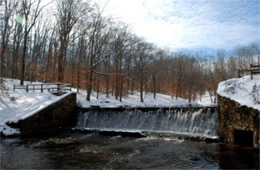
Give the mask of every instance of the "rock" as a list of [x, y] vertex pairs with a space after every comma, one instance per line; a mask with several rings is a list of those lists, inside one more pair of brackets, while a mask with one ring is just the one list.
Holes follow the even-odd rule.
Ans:
[[218, 95], [219, 117], [219, 135], [221, 140], [222, 138], [224, 142], [229, 143], [234, 143], [234, 131], [237, 130], [253, 131], [253, 139], [249, 139], [253, 141], [253, 146], [255, 147], [259, 147], [259, 121], [260, 111], [246, 106], [241, 106], [239, 103], [225, 97]]

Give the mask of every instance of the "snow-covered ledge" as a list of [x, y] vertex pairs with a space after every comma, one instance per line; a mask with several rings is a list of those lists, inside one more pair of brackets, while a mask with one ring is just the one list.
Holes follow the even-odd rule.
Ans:
[[24, 117], [17, 122], [11, 122], [5, 123], [10, 127], [19, 129], [22, 134], [32, 134], [36, 133], [43, 132], [63, 126], [70, 124], [68, 123], [73, 123], [73, 121], [76, 117], [75, 113], [76, 105], [76, 93], [71, 93], [71, 92], [59, 97], [55, 100], [55, 101], [43, 108], [40, 108], [34, 111], [34, 113], [29, 116]]
[[218, 95], [231, 99], [237, 102], [241, 105], [253, 108], [260, 111], [260, 75], [254, 75], [253, 80], [252, 81], [249, 75], [241, 78], [235, 78], [224, 81], [219, 83], [218, 89], [217, 91]]
[[219, 135], [221, 140], [227, 143], [232, 143], [243, 144], [252, 146], [259, 147], [259, 127], [260, 105], [260, 75], [256, 75], [252, 81], [249, 75], [241, 78], [236, 78], [221, 82], [219, 85], [217, 93], [218, 93], [219, 119]]

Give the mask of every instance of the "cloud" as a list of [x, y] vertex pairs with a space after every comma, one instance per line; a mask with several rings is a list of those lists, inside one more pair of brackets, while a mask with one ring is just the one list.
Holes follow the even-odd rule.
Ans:
[[[138, 0], [110, 0], [106, 8], [106, 13], [115, 17], [129, 24], [138, 35], [143, 37], [148, 41], [156, 44], [160, 46], [166, 46], [172, 49], [189, 48], [198, 48], [203, 47], [216, 49], [217, 48], [232, 48], [237, 45], [247, 44], [251, 42], [259, 40], [260, 31], [260, 8], [258, 0], [228, 0], [217, 0], [213, 1], [209, 0]], [[106, 0], [99, 0], [100, 5], [105, 4]]]

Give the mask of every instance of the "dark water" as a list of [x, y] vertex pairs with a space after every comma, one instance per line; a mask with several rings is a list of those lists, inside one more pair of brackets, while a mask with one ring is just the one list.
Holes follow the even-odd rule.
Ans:
[[224, 169], [231, 168], [233, 169], [244, 168], [248, 169], [252, 168], [259, 169], [259, 149], [255, 150], [236, 146], [231, 146], [215, 143], [209, 143], [184, 140], [179, 140], [171, 138], [141, 138], [114, 136], [101, 136], [97, 134], [88, 134], [77, 132], [66, 132], [53, 137], [31, 138], [20, 138], [2, 139], [0, 145], [1, 169], [7, 169], [11, 168], [20, 169], [95, 169]]

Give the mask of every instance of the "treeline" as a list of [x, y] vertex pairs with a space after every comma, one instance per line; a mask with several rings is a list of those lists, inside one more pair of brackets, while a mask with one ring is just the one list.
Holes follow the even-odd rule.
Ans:
[[243, 69], [248, 68], [249, 64], [259, 62], [260, 49], [257, 44], [251, 44], [247, 46], [238, 47], [231, 51], [218, 50], [215, 56], [210, 55], [205, 52], [192, 53], [183, 51], [183, 52], [174, 53], [169, 50], [159, 48], [134, 34], [126, 24], [114, 20], [110, 17], [103, 16], [103, 10], [97, 5], [86, 0], [54, 0], [47, 4], [40, 0], [0, 0], [0, 34], [1, 38], [0, 53], [0, 77], [20, 78], [20, 84], [23, 85], [24, 81], [64, 82], [70, 83], [77, 89], [85, 89], [87, 92], [87, 100], [90, 100], [90, 95], [93, 90], [97, 92], [97, 98], [101, 92], [106, 94], [107, 96], [112, 95], [121, 101], [122, 97], [136, 92], [140, 92], [140, 101], [144, 102], [144, 93], [152, 92], [155, 98], [157, 93], [164, 93], [176, 98], [180, 97], [189, 99], [190, 102], [206, 93], [210, 94], [212, 102], [215, 100], [217, 85], [220, 81], [237, 76], [237, 69]]

